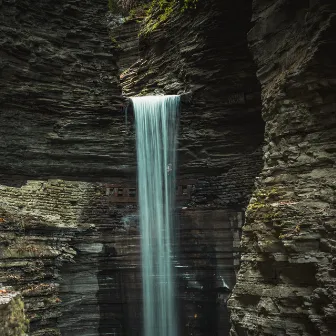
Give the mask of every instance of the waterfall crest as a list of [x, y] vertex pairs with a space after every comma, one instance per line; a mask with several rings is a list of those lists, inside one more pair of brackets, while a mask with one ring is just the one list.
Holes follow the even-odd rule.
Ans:
[[173, 210], [175, 202], [176, 166], [176, 152], [178, 117], [180, 101], [180, 96], [149, 96], [132, 98], [134, 109], [136, 129], [136, 137], [138, 172], [138, 190], [141, 236], [142, 266], [144, 322], [144, 336], [177, 336], [177, 316], [175, 288], [175, 278], [173, 262], [174, 253], [173, 224]]

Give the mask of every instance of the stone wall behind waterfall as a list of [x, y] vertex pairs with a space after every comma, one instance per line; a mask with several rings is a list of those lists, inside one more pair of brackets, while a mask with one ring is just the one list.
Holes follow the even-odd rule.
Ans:
[[[139, 232], [136, 202], [118, 203], [111, 193], [113, 184], [135, 186], [130, 181], [117, 178], [106, 182], [79, 182], [59, 180], [39, 181], [29, 181], [24, 185], [16, 187], [1, 186], [0, 216], [1, 220], [1, 252], [0, 279], [4, 284], [13, 286], [23, 294], [27, 316], [30, 320], [30, 331], [31, 335], [79, 335], [103, 335], [113, 331], [118, 335], [140, 335], [142, 328], [142, 313]], [[212, 328], [228, 328], [227, 320], [222, 314], [229, 291], [235, 281], [234, 273], [239, 257], [236, 253], [243, 216], [242, 212], [214, 209], [188, 208], [188, 200], [179, 201], [180, 254], [181, 252], [179, 285], [182, 312], [180, 316], [185, 333]], [[198, 199], [197, 190], [201, 188], [196, 184], [189, 196], [193, 199]]]
[[211, 0], [198, 3], [197, 9], [181, 13], [178, 9], [163, 23], [150, 33], [137, 35], [138, 18], [127, 20], [123, 25], [112, 29], [111, 33], [125, 50], [139, 43], [138, 61], [134, 62], [134, 53], [121, 52], [121, 64], [134, 63], [120, 75], [124, 94], [131, 95], [169, 94], [184, 93], [180, 119], [178, 172], [181, 179], [194, 180], [191, 197], [179, 204], [180, 263], [179, 267], [181, 335], [227, 335], [230, 327], [226, 301], [236, 280], [235, 273], [239, 266], [239, 243], [245, 208], [252, 192], [254, 181], [261, 168], [263, 134], [264, 126], [261, 117], [260, 88], [256, 76], [256, 68], [247, 47], [247, 33], [251, 16], [251, 5], [243, 1], [232, 2]]
[[141, 60], [122, 76], [124, 94], [176, 93], [190, 90], [192, 99], [182, 105], [179, 145], [179, 176], [182, 187], [189, 190], [177, 206], [181, 258], [179, 265], [180, 321], [183, 335], [214, 335], [227, 332], [229, 327], [226, 302], [235, 280], [235, 273], [239, 265], [239, 242], [245, 207], [252, 191], [253, 181], [261, 166], [261, 145], [263, 138], [263, 123], [260, 117], [260, 88], [255, 76], [255, 68], [247, 49], [246, 35], [251, 9], [242, 2], [231, 5], [211, 0], [194, 13], [176, 14], [149, 36], [138, 41], [136, 23], [128, 22], [109, 32], [106, 26], [113, 27], [113, 17], [106, 15], [107, 4], [105, 0], [19, 1], [2, 0], [0, 6], [1, 84], [0, 111], [1, 130], [0, 159], [1, 176], [0, 199], [1, 246], [0, 281], [22, 291], [32, 336], [81, 335], [105, 335], [112, 332], [134, 336], [141, 335], [142, 314], [139, 235], [135, 201], [120, 203], [111, 197], [112, 184], [135, 189], [135, 140], [131, 114], [126, 127], [123, 110], [126, 99], [122, 98], [116, 63], [118, 48], [130, 48], [118, 62], [123, 70], [138, 58], [136, 47], [140, 42]]

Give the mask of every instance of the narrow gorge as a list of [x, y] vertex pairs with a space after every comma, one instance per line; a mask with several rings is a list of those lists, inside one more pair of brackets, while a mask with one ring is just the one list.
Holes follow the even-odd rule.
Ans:
[[[336, 220], [336, 57], [335, 53], [336, 3], [332, 0], [147, 0], [0, 0], [0, 156], [0, 335], [9, 336], [222, 336], [336, 336]], [[175, 304], [176, 323], [170, 323], [155, 301], [163, 301], [161, 294], [154, 300], [147, 298], [158, 325], [165, 325], [163, 333], [145, 332], [146, 311], [143, 268], [148, 256], [144, 257], [144, 224], [152, 225], [148, 232], [158, 231], [159, 220], [141, 215], [141, 199], [148, 197], [143, 209], [160, 203], [160, 183], [146, 196], [146, 186], [163, 177], [173, 179], [172, 196], [175, 200], [172, 216], [174, 253], [148, 250], [161, 270], [167, 273], [171, 254], [174, 277], [147, 283], [150, 292], [161, 285], [160, 294], [173, 285], [176, 294], [167, 295]], [[140, 177], [137, 156], [137, 100], [150, 97], [178, 97], [180, 102], [176, 160], [170, 159], [157, 171], [154, 157], [144, 161], [154, 179]]]

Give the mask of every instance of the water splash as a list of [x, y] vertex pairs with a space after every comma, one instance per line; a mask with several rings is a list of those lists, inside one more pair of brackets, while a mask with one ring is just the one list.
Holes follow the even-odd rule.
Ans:
[[140, 215], [143, 289], [144, 325], [144, 336], [177, 336], [177, 326], [175, 284], [175, 275], [173, 263], [174, 252], [173, 225], [173, 209], [175, 202], [177, 125], [180, 100], [180, 96], [149, 96], [132, 98], [134, 109], [136, 128], [137, 158], [138, 166], [138, 188]]

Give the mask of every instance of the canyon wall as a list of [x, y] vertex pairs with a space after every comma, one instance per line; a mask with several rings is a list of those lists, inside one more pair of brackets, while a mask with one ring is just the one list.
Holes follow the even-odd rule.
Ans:
[[107, 29], [107, 0], [100, 0], [93, 2], [89, 0], [34, 1], [30, 0], [17, 1], [3, 0], [0, 4], [0, 44], [1, 54], [0, 69], [1, 73], [0, 82], [1, 91], [0, 106], [2, 128], [0, 132], [1, 140], [0, 149], [2, 156], [0, 163], [0, 174], [13, 174], [30, 177], [67, 176], [71, 178], [117, 174], [123, 168], [127, 170], [134, 160], [125, 147], [134, 145], [124, 135], [122, 112], [124, 100], [121, 96], [116, 63], [117, 55], [117, 48], [109, 36]]
[[[233, 335], [332, 335], [335, 328], [334, 258], [335, 174], [335, 93], [333, 36], [335, 32], [334, 4], [330, 1], [254, 1], [252, 8], [249, 1], [199, 1], [197, 8], [181, 12], [177, 5], [165, 20], [158, 20], [163, 13], [156, 10], [145, 20], [142, 11], [128, 18], [107, 12], [106, 0], [18, 1], [2, 0], [0, 4], [1, 86], [1, 184], [0, 207], [1, 245], [0, 282], [22, 291], [31, 325], [30, 332], [33, 336], [72, 335], [141, 335], [141, 280], [139, 264], [139, 234], [137, 221], [134, 130], [131, 105], [125, 122], [126, 99], [120, 95], [182, 94], [179, 147], [178, 215], [181, 259], [178, 263], [182, 335], [216, 335], [228, 333], [229, 326], [226, 302], [236, 281], [239, 259], [240, 231], [244, 221], [241, 265], [235, 289], [229, 300]], [[258, 175], [255, 194], [251, 199], [254, 181]], [[262, 170], [262, 145], [264, 139], [264, 166]], [[152, 22], [160, 22], [153, 30]]]
[[266, 125], [264, 156], [264, 167], [258, 179], [258, 185], [247, 209], [242, 239], [242, 262], [236, 286], [229, 302], [233, 326], [231, 335], [334, 335], [336, 330], [335, 273], [335, 172], [335, 137], [336, 133], [335, 96], [335, 51], [334, 46], [335, 26], [335, 3], [331, 1], [275, 1], [269, 2], [256, 0], [253, 4], [253, 26], [248, 35], [250, 47], [258, 68], [257, 74], [262, 86], [263, 115]]
[[[104, 335], [115, 329], [116, 334], [124, 334], [128, 325], [124, 322], [128, 309], [132, 309], [133, 295], [128, 303], [126, 297], [136, 286], [136, 291], [140, 293], [140, 282], [132, 279], [134, 268], [139, 274], [139, 247], [136, 223], [126, 220], [133, 217], [136, 210], [135, 204], [116, 204], [108, 192], [108, 184], [57, 180], [29, 181], [21, 188], [1, 186], [1, 203], [0, 207], [1, 227], [1, 256], [0, 281], [14, 287], [23, 294], [27, 317], [30, 321], [30, 335]], [[138, 311], [139, 302], [136, 301], [134, 311]]]
[[[118, 241], [118, 226], [124, 210], [120, 211], [98, 195], [107, 193], [100, 183], [115, 176], [134, 175], [135, 160], [134, 153], [134, 139], [126, 136], [123, 111], [125, 100], [121, 95], [116, 62], [118, 48], [109, 35], [107, 27], [107, 1], [6, 1], [0, 1], [1, 90], [0, 107], [1, 131], [0, 224], [1, 228], [0, 257], [0, 283], [12, 286], [23, 294], [27, 316], [30, 320], [30, 335], [99, 335], [119, 324], [121, 311], [125, 309], [120, 298], [121, 286], [115, 289], [118, 261], [111, 261], [114, 247], [109, 246], [110, 240]], [[43, 181], [37, 179], [50, 177], [68, 178], [76, 181], [57, 180]], [[128, 232], [119, 246], [127, 245]]]
[[[141, 280], [139, 260], [139, 232], [137, 223], [134, 126], [130, 107], [126, 122], [124, 110], [127, 101], [121, 95], [116, 61], [118, 52], [124, 95], [159, 93], [173, 94], [185, 93], [181, 114], [179, 149], [178, 215], [181, 258], [178, 264], [182, 334], [201, 335], [227, 333], [229, 328], [226, 301], [235, 282], [235, 274], [239, 266], [238, 246], [245, 208], [250, 197], [254, 180], [261, 168], [261, 146], [264, 126], [260, 116], [260, 88], [255, 76], [255, 67], [247, 48], [246, 34], [249, 27], [250, 8], [242, 0], [233, 7], [214, 1], [205, 2], [194, 12], [181, 13], [177, 7], [166, 23], [138, 38], [139, 18], [127, 19], [108, 12], [106, 1], [66, 1], [57, 2], [51, 1], [1, 1], [1, 30], [1, 117], [2, 123], [1, 164], [1, 282], [23, 292], [31, 336], [73, 335], [140, 335], [142, 328]], [[233, 19], [237, 14], [239, 24]]]
[[[251, 4], [241, 1], [232, 2], [220, 1], [200, 1], [196, 8], [183, 11], [177, 5], [172, 7], [172, 13], [162, 20], [164, 9], [155, 8], [145, 19], [140, 7], [131, 16], [124, 19], [120, 25], [111, 25], [111, 34], [121, 46], [120, 64], [124, 67], [134, 61], [135, 45], [139, 47], [138, 60], [120, 74], [124, 95], [181, 94], [183, 100], [180, 117], [179, 156], [178, 170], [180, 178], [197, 180], [190, 201], [184, 203], [180, 212], [180, 241], [181, 245], [180, 276], [181, 335], [213, 335], [228, 334], [230, 327], [226, 301], [236, 280], [236, 272], [239, 266], [239, 246], [241, 227], [244, 220], [244, 212], [251, 194], [255, 178], [261, 169], [261, 147], [263, 140], [264, 125], [261, 116], [260, 86], [256, 77], [256, 68], [248, 49], [247, 34], [250, 27]], [[129, 117], [131, 121], [132, 115], [130, 106]], [[158, 23], [153, 30], [152, 24]]]

